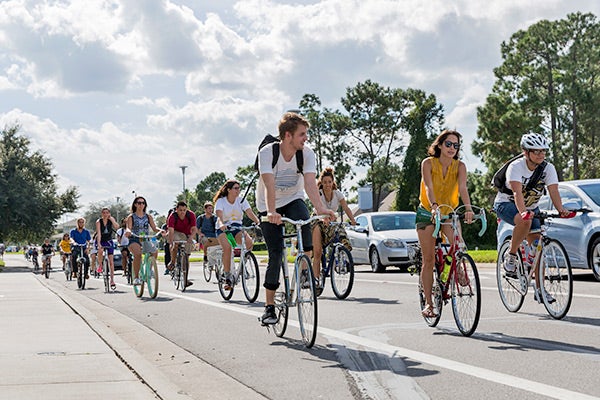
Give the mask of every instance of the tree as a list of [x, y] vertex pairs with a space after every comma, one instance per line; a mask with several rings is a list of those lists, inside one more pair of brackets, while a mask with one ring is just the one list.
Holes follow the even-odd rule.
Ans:
[[[111, 214], [120, 225], [121, 220], [131, 213], [130, 205], [128, 204], [105, 201], [106, 202], [99, 202], [91, 203], [83, 215], [86, 221], [85, 227], [91, 232], [92, 236], [96, 229], [96, 222], [101, 216], [101, 212], [102, 208], [107, 207], [109, 208]], [[114, 227], [115, 230], [120, 227]]]
[[39, 151], [32, 152], [29, 147], [31, 142], [28, 138], [19, 135], [20, 125], [15, 125], [11, 127], [5, 127], [0, 134], [0, 241], [38, 241], [52, 234], [54, 224], [63, 213], [75, 211], [78, 207], [76, 203], [79, 196], [76, 187], [69, 187], [62, 193], [57, 193], [56, 175], [52, 173], [53, 167], [52, 162]]
[[189, 208], [195, 211], [204, 211], [204, 203], [207, 201], [212, 201], [214, 196], [227, 179], [225, 173], [221, 172], [211, 172], [209, 175], [198, 183], [194, 191], [195, 203], [191, 204]]
[[420, 190], [420, 183], [421, 179], [420, 166], [422, 159], [426, 157], [428, 148], [435, 136], [439, 133], [444, 122], [443, 106], [437, 103], [435, 95], [427, 95], [422, 90], [409, 89], [403, 94], [407, 102], [406, 112], [403, 118], [403, 127], [411, 137], [407, 147], [400, 174], [398, 189], [396, 193], [395, 210], [416, 210], [419, 203], [418, 195]]
[[405, 107], [403, 93], [400, 89], [385, 88], [367, 79], [364, 83], [358, 83], [354, 88], [347, 88], [345, 97], [340, 100], [347, 113], [351, 124], [346, 132], [356, 146], [352, 147], [352, 151], [358, 165], [367, 166], [370, 177], [374, 211], [378, 210], [379, 204], [383, 197], [383, 192], [386, 181], [385, 177], [393, 177], [396, 171], [394, 166], [399, 160], [404, 148], [402, 137], [402, 117]]

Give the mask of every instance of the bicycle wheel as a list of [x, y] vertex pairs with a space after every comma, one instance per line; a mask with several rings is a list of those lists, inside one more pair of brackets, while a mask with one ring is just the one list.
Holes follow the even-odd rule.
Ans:
[[159, 280], [158, 269], [156, 260], [153, 256], [149, 256], [150, 261], [148, 267], [146, 271], [146, 278], [148, 289], [148, 295], [153, 299], [157, 297], [159, 284]]
[[128, 285], [132, 285], [133, 282], [132, 271], [133, 258], [130, 255], [130, 253], [128, 253], [127, 266], [127, 283]]
[[349, 250], [341, 244], [337, 244], [334, 249], [334, 262], [330, 272], [332, 289], [338, 299], [345, 299], [350, 293], [353, 286], [354, 276], [354, 266], [352, 256]]
[[241, 274], [243, 290], [248, 302], [252, 303], [255, 302], [259, 294], [260, 282], [259, 268], [257, 260], [255, 256], [251, 251], [247, 251], [244, 255], [244, 262], [243, 262]]
[[[273, 325], [273, 329], [276, 336], [281, 337], [283, 336], [286, 330], [287, 326], [289, 311], [288, 303], [287, 302], [289, 298], [289, 288], [288, 284], [285, 280], [282, 285], [280, 285], [276, 292], [274, 301], [275, 305], [275, 310], [277, 317], [277, 323]], [[282, 270], [281, 275], [284, 276], [283, 268], [286, 268], [282, 264]], [[285, 252], [284, 255], [285, 258]]]
[[71, 266], [70, 261], [67, 257], [67, 260], [65, 260], [65, 267], [64, 271], [65, 275], [67, 281], [70, 281], [72, 276], [71, 271]]
[[180, 257], [178, 256], [174, 266], [174, 268], [171, 272], [173, 283], [176, 289], [179, 290], [181, 289], [182, 272], [182, 268], [181, 261]]
[[184, 254], [181, 261], [180, 276], [180, 291], [185, 292], [187, 286], [189, 270], [189, 263], [187, 258]]
[[212, 266], [207, 263], [209, 262], [204, 262], [203, 267], [203, 272], [204, 278], [206, 282], [210, 282], [212, 269]]
[[227, 290], [225, 287], [226, 285], [225, 278], [225, 273], [224, 269], [222, 265], [222, 260], [219, 260], [217, 268], [215, 272], [217, 273], [219, 291], [224, 300], [228, 300], [232, 297], [234, 289], [233, 281]]
[[475, 262], [469, 254], [462, 254], [457, 261], [456, 268], [449, 280], [451, 287], [451, 298], [454, 317], [457, 326], [460, 332], [465, 336], [471, 336], [475, 331], [479, 321], [481, 309], [481, 287], [478, 273]]
[[[521, 283], [518, 277], [511, 277], [507, 276], [503, 265], [503, 261], [508, 255], [510, 244], [510, 239], [506, 239], [502, 244], [498, 253], [496, 272], [497, 284], [500, 297], [503, 304], [509, 312], [517, 312], [522, 306], [525, 297], [521, 290]], [[521, 265], [516, 265], [519, 270]], [[521, 262], [519, 255], [519, 263]]]
[[106, 253], [105, 256], [103, 260], [102, 273], [104, 282], [105, 292], [107, 294], [110, 290], [110, 280], [108, 260], [108, 256]]
[[146, 278], [146, 271], [150, 270], [149, 265], [150, 261], [149, 260], [149, 256], [147, 255], [143, 255], [143, 256], [140, 267], [139, 273], [139, 277], [141, 281], [140, 285], [133, 285], [133, 289], [135, 294], [137, 297], [141, 297], [143, 295], [145, 282]]
[[556, 240], [550, 239], [544, 245], [541, 256], [540, 265], [540, 276], [543, 277], [543, 283], [540, 288], [544, 305], [550, 316], [556, 319], [562, 319], [568, 312], [571, 304], [573, 292], [573, 283], [572, 272], [569, 259], [562, 244]]
[[[443, 293], [442, 288], [439, 283], [439, 274], [437, 269], [434, 265], [433, 272], [433, 281], [432, 290], [433, 310], [436, 315], [433, 317], [423, 317], [427, 325], [431, 327], [435, 327], [439, 322], [442, 314], [443, 306]], [[426, 305], [425, 296], [422, 283], [421, 276], [421, 271], [419, 268], [419, 286], [420, 312], [424, 309]]]
[[82, 262], [77, 262], [77, 282], [78, 288], [82, 290], [85, 289], [85, 283], [84, 266]]
[[297, 265], [296, 270], [299, 280], [297, 299], [298, 317], [302, 339], [307, 348], [312, 347], [316, 339], [318, 315], [317, 306], [317, 297], [315, 287], [315, 282], [310, 260], [307, 255], [303, 255], [297, 259]]

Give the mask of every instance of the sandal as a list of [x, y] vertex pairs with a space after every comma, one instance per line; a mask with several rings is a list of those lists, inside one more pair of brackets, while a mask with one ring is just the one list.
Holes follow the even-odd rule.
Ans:
[[422, 311], [422, 316], [426, 318], [434, 318], [437, 316], [434, 311], [432, 306], [430, 305], [426, 305], [424, 309]]

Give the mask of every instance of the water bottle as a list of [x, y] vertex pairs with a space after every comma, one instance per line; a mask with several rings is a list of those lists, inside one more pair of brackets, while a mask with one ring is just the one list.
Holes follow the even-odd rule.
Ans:
[[445, 284], [448, 280], [451, 267], [452, 260], [452, 256], [446, 255], [444, 259], [444, 266], [442, 272], [440, 276], [440, 280]]
[[536, 256], [537, 248], [539, 241], [538, 239], [535, 239], [531, 246], [526, 246], [527, 252], [527, 260], [529, 264], [533, 264]]

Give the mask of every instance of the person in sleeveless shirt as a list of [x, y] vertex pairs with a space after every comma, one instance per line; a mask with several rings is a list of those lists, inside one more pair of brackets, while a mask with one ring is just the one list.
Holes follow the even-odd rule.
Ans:
[[[337, 189], [337, 186], [335, 181], [333, 168], [329, 167], [323, 170], [318, 179], [317, 184], [322, 204], [328, 209], [333, 211], [337, 214], [340, 207], [343, 209], [353, 226], [357, 223], [341, 191]], [[335, 230], [333, 225], [327, 224], [320, 220], [312, 223], [313, 255], [313, 270], [317, 286], [316, 291], [319, 296], [323, 290], [320, 279], [321, 259], [323, 252], [323, 244], [327, 244], [334, 236]], [[340, 242], [350, 250], [352, 249], [343, 226], [339, 226]]]
[[[465, 164], [459, 160], [459, 152], [461, 144], [461, 135], [455, 130], [444, 130], [434, 141], [428, 149], [428, 157], [423, 160], [421, 164], [420, 204], [417, 211], [416, 228], [423, 259], [421, 275], [426, 304], [421, 314], [426, 317], [432, 317], [436, 315], [432, 302], [433, 270], [435, 262], [435, 239], [432, 235], [434, 230], [433, 213], [441, 205], [447, 205], [455, 209], [459, 204], [459, 195], [466, 207], [465, 220], [466, 224], [473, 223], [473, 214], [470, 199], [467, 188], [467, 170]], [[442, 225], [441, 230], [448, 240], [453, 240], [452, 226]], [[453, 211], [443, 206], [439, 211], [443, 214]]]
[[116, 290], [116, 286], [114, 282], [114, 252], [113, 233], [118, 225], [117, 221], [110, 214], [110, 209], [104, 206], [101, 210], [101, 217], [96, 222], [96, 240], [98, 252], [98, 258], [99, 268], [102, 269], [103, 258], [106, 250], [109, 262], [110, 274], [110, 285], [112, 290]]
[[[133, 201], [131, 208], [131, 213], [127, 218], [127, 224], [126, 235], [129, 239], [129, 248], [134, 257], [133, 262], [133, 267], [134, 285], [141, 285], [142, 282], [139, 278], [139, 273], [142, 255], [142, 245], [139, 238], [132, 235], [132, 233], [138, 236], [142, 234], [149, 235], [150, 228], [155, 232], [161, 231], [155, 224], [152, 215], [146, 213], [147, 205], [146, 199], [141, 196], [137, 196]], [[158, 254], [158, 249], [152, 248], [152, 255], [156, 258]], [[144, 247], [148, 246], [152, 246], [152, 242], [144, 242]]]

